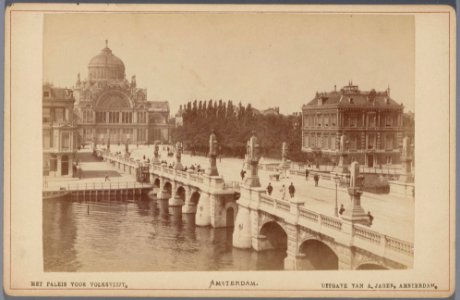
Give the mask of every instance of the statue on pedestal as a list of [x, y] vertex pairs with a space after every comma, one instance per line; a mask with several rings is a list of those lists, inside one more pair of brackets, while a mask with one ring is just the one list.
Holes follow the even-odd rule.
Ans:
[[403, 138], [402, 145], [401, 159], [402, 165], [403, 173], [400, 177], [400, 181], [408, 183], [413, 182], [414, 180], [411, 169], [412, 157], [411, 145], [409, 143], [409, 139], [407, 136]]
[[352, 223], [357, 223], [370, 226], [371, 222], [368, 214], [366, 214], [360, 203], [360, 198], [362, 194], [363, 177], [360, 173], [359, 168], [359, 162], [352, 162], [350, 165], [350, 182], [348, 190], [351, 199], [351, 203], [349, 204], [342, 216], [344, 220], [350, 221]]
[[289, 168], [290, 167], [288, 162], [287, 161], [287, 153], [288, 149], [287, 144], [288, 143], [284, 142], [282, 144], [282, 161], [279, 166], [280, 171], [284, 174], [281, 174], [285, 177], [287, 177], [286, 174], [286, 172]]
[[212, 132], [209, 139], [209, 154], [208, 154], [210, 161], [210, 166], [208, 170], [208, 175], [211, 176], [219, 176], [217, 168], [216, 163], [218, 144], [216, 136], [214, 132]]
[[346, 137], [345, 135], [341, 135], [340, 137], [339, 148], [339, 157], [338, 168], [337, 173], [346, 173], [348, 172], [345, 159], [346, 155], [345, 150], [346, 152]]
[[182, 143], [178, 142], [176, 144], [176, 162], [174, 168], [177, 170], [183, 170], [183, 167], [181, 163]]
[[247, 144], [247, 158], [249, 165], [250, 174], [246, 178], [244, 182], [245, 185], [251, 187], [261, 187], [260, 181], [258, 175], [258, 164], [260, 157], [260, 146], [254, 132]]
[[92, 137], [93, 143], [92, 148], [94, 153], [96, 151], [97, 143], [97, 139], [95, 134], [93, 132], [93, 139]]
[[154, 147], [154, 156], [153, 163], [157, 163], [161, 162], [159, 160], [159, 147], [158, 142], [155, 142]]
[[109, 135], [107, 142], [107, 151], [109, 154], [110, 150], [110, 137]]

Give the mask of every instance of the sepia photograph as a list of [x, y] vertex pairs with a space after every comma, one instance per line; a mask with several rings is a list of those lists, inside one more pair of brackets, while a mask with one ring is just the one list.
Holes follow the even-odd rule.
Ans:
[[407, 269], [413, 266], [414, 196], [414, 21], [413, 16], [262, 16], [168, 15], [44, 15], [43, 110], [43, 246], [45, 271], [65, 271], [316, 270]]
[[[207, 6], [96, 6], [48, 5], [42, 11], [23, 5], [10, 8], [9, 88], [6, 125], [10, 143], [9, 190], [28, 200], [14, 201], [11, 193], [5, 212], [5, 230], [10, 248], [6, 254], [9, 289], [30, 295], [106, 295], [120, 289], [120, 296], [153, 295], [179, 296], [195, 289], [202, 296], [248, 296], [247, 291], [259, 291], [258, 296], [357, 296], [340, 292], [400, 292], [399, 296], [452, 291], [453, 244], [455, 187], [451, 190], [451, 166], [455, 166], [454, 117], [455, 100], [450, 65], [455, 66], [450, 56], [452, 11], [443, 6], [439, 15], [418, 14], [407, 7], [398, 12], [385, 13], [386, 6], [376, 9], [335, 7], [337, 12], [323, 11], [318, 7], [276, 8], [228, 6], [214, 11]], [[430, 32], [427, 23], [444, 28], [432, 49], [426, 47]], [[22, 251], [34, 251], [30, 273], [25, 280], [18, 278], [25, 270]], [[15, 188], [14, 173], [32, 180], [30, 189]], [[427, 104], [435, 88], [440, 90], [436, 108]], [[34, 166], [21, 168], [23, 155], [34, 157]], [[427, 257], [432, 257], [437, 250], [439, 263], [427, 267]], [[41, 26], [25, 43], [21, 40], [36, 24]], [[25, 49], [36, 43], [37, 52], [28, 59]], [[34, 97], [31, 106], [24, 109], [27, 96]], [[442, 53], [437, 63], [429, 53]], [[438, 266], [442, 274], [425, 270]], [[27, 212], [19, 208], [33, 202]], [[27, 81], [32, 83], [29, 92], [24, 85]], [[420, 69], [420, 60], [430, 65]]]

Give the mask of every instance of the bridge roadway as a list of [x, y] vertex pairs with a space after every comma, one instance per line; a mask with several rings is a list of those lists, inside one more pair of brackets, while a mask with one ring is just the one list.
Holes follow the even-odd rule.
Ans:
[[[366, 212], [370, 210], [374, 218], [372, 229], [381, 233], [401, 239], [412, 242], [414, 238], [414, 198], [396, 194], [376, 194], [364, 192], [361, 198], [361, 203]], [[335, 183], [329, 180], [320, 180], [318, 187], [315, 187], [312, 176], [306, 181], [304, 176], [291, 175], [287, 178], [276, 181], [271, 181], [268, 176], [273, 173], [259, 167], [259, 176], [262, 187], [266, 187], [270, 181], [274, 187], [273, 196], [276, 198], [281, 198], [281, 194], [280, 190], [282, 185], [288, 186], [292, 181], [296, 189], [295, 197], [304, 200], [306, 208], [324, 215], [334, 217], [335, 197], [336, 192]], [[236, 158], [222, 158], [222, 161], [217, 160], [217, 164], [219, 172], [225, 179], [225, 181], [237, 182], [241, 182], [240, 172], [243, 165], [243, 160]], [[187, 154], [183, 154], [181, 160], [183, 165], [189, 167], [193, 164], [198, 164], [205, 169], [209, 164], [209, 158], [201, 156], [191, 156]], [[145, 146], [141, 145], [138, 147], [130, 147], [133, 159], [142, 159], [144, 155], [152, 160], [153, 153], [153, 146]], [[346, 207], [350, 200], [350, 196], [345, 188], [337, 187], [338, 208], [342, 203]], [[161, 160], [166, 160], [168, 164], [175, 161], [175, 157], [168, 157], [166, 152], [160, 147]], [[115, 151], [125, 151], [122, 146], [115, 146]]]
[[[318, 197], [318, 195], [329, 195], [336, 192], [326, 185], [321, 188], [313, 187], [308, 183], [303, 182], [310, 194], [309, 198], [299, 194], [291, 199], [281, 199], [276, 193], [271, 196], [267, 195], [264, 187], [250, 187], [243, 184], [226, 184], [221, 176], [199, 175], [193, 172], [186, 172], [169, 168], [155, 164], [150, 164], [150, 173], [158, 198], [168, 200], [170, 206], [177, 207], [184, 213], [196, 213], [196, 224], [204, 226], [209, 225], [216, 227], [229, 226], [228, 219], [236, 218], [234, 225], [233, 246], [240, 248], [252, 248], [258, 251], [279, 248], [286, 249], [285, 269], [301, 269], [305, 257], [312, 253], [324, 252], [330, 254], [329, 264], [323, 268], [340, 269], [380, 268], [392, 269], [411, 268], [413, 264], [413, 245], [412, 240], [403, 239], [383, 233], [373, 226], [371, 228], [333, 216], [333, 208], [328, 201]], [[105, 158], [121, 167], [124, 159], [111, 155]], [[325, 206], [310, 204], [311, 198], [319, 203], [323, 201], [328, 203], [327, 213], [320, 213]], [[233, 193], [237, 190], [242, 194], [235, 207]], [[235, 161], [230, 160], [234, 171], [240, 168]], [[346, 200], [341, 189], [340, 202]], [[376, 197], [375, 201], [383, 201], [386, 197]], [[299, 178], [291, 178], [287, 181], [298, 182]], [[200, 167], [205, 168], [207, 163], [203, 162]], [[391, 227], [396, 228], [398, 224], [392, 223]], [[376, 219], [381, 216], [374, 211]], [[136, 155], [144, 156], [140, 150]], [[186, 165], [187, 157], [181, 161]], [[308, 248], [316, 247], [314, 251]], [[221, 165], [220, 170], [224, 169]]]

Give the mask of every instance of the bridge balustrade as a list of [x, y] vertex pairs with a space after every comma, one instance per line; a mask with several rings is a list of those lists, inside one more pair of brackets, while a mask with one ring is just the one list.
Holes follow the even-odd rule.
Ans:
[[[303, 203], [288, 201], [274, 198], [266, 194], [260, 194], [260, 210], [268, 212], [279, 217], [285, 218], [287, 212], [295, 216], [301, 226], [305, 226], [309, 228], [328, 235], [337, 232], [341, 234], [347, 234], [343, 227], [343, 221], [339, 218], [318, 213], [305, 208]], [[398, 261], [404, 261], [410, 265], [413, 259], [413, 243], [401, 240], [372, 230], [362, 225], [354, 224], [352, 228], [351, 237], [355, 245], [361, 248], [374, 253], [389, 253], [390, 257]]]
[[342, 222], [338, 219], [320, 214], [320, 224], [325, 225], [323, 226], [329, 227], [336, 230], [341, 231], [342, 229]]
[[260, 202], [267, 205], [271, 207], [275, 207], [275, 199], [271, 197], [266, 194], [261, 194], [260, 198]]
[[368, 241], [372, 243], [380, 244], [382, 239], [381, 240], [382, 236], [380, 233], [370, 230], [366, 228], [362, 228], [357, 226], [354, 226], [353, 231], [353, 235], [357, 238], [362, 239]]
[[394, 251], [406, 255], [404, 256], [413, 257], [414, 251], [413, 243], [405, 241], [371, 230], [360, 225], [355, 224], [353, 227], [353, 237], [370, 243], [380, 247], [384, 249], [390, 249]]
[[408, 242], [404, 241], [388, 236], [384, 236], [385, 238], [386, 246], [394, 250], [405, 254], [412, 255], [414, 254], [414, 249], [413, 244]]
[[290, 211], [290, 203], [288, 201], [279, 199], [275, 199], [275, 209], [279, 208], [280, 209], [284, 211]]
[[142, 188], [147, 188], [151, 187], [151, 185], [143, 183], [133, 182], [92, 182], [94, 183], [76, 184], [69, 184], [67, 185], [67, 189], [68, 191], [91, 190], [103, 190], [108, 189], [106, 190], [115, 189], [119, 189]]
[[300, 207], [299, 210], [299, 214], [301, 218], [305, 218], [316, 223], [318, 223], [320, 214], [317, 213], [309, 210], [303, 207]]

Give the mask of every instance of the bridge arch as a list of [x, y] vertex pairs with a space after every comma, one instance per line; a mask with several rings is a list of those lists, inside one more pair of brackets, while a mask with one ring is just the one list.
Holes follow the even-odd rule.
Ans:
[[237, 206], [235, 202], [228, 202], [225, 206], [225, 221], [226, 227], [234, 227], [234, 223], [236, 218], [237, 210], [238, 210]]
[[159, 177], [155, 177], [157, 178], [154, 178], [153, 183], [154, 188], [160, 188], [161, 184], [161, 181]]
[[265, 238], [268, 245], [263, 248], [269, 249], [286, 250], [288, 245], [287, 242], [287, 232], [285, 228], [275, 220], [270, 220], [263, 223], [259, 230], [259, 235]]
[[184, 187], [185, 186], [179, 185], [181, 186], [178, 186], [175, 192], [175, 197], [180, 199], [184, 201], [185, 202], [186, 195], [186, 191]]
[[388, 270], [390, 269], [380, 263], [373, 261], [370, 261], [362, 263], [355, 268], [357, 270]]
[[298, 269], [319, 270], [338, 270], [338, 263], [339, 261], [338, 256], [334, 250], [329, 246], [327, 242], [314, 238], [307, 238], [300, 243], [298, 251], [301, 257]]
[[197, 190], [193, 191], [192, 192], [190, 198], [190, 204], [196, 206], [198, 203], [201, 195], [199, 191]]
[[163, 184], [163, 192], [165, 193], [169, 193], [167, 194], [172, 195], [172, 186], [171, 182], [167, 181]]

